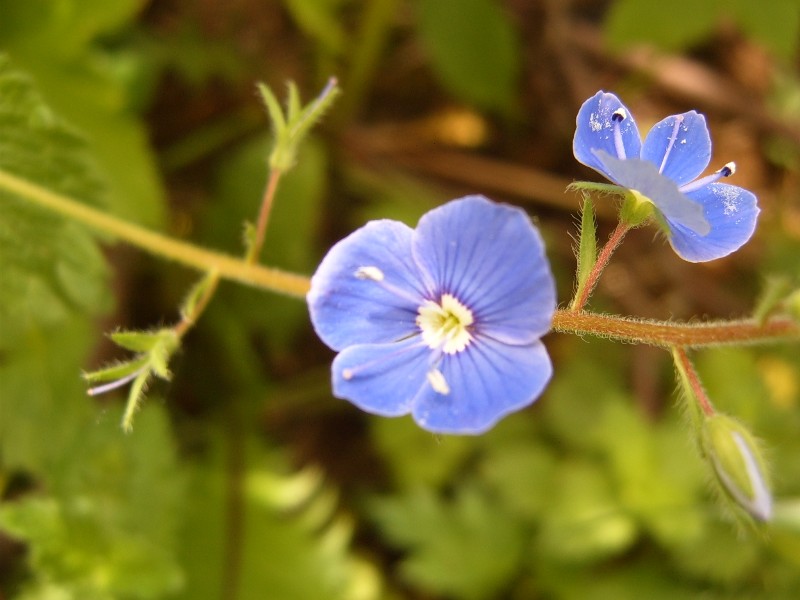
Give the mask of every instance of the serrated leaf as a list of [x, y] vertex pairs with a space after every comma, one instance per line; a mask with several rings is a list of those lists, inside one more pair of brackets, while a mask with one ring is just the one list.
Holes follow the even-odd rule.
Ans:
[[[71, 314], [82, 313], [96, 314], [110, 306], [105, 286], [106, 270], [104, 261], [95, 243], [84, 229], [0, 189], [0, 262], [3, 266], [3, 276], [0, 282], [0, 320], [4, 325], [0, 333], [0, 348], [30, 326], [56, 324]], [[99, 175], [83, 141], [47, 108], [27, 77], [13, 70], [8, 61], [0, 56], [0, 169], [46, 188], [97, 205], [103, 197]]]
[[33, 591], [47, 585], [68, 592], [72, 598], [105, 598], [158, 599], [176, 591], [182, 583], [182, 575], [174, 556], [183, 480], [177, 470], [165, 415], [156, 407], [142, 415], [136, 437], [120, 437], [116, 419], [89, 420], [68, 445], [61, 447], [62, 458], [49, 475], [49, 496], [32, 495], [1, 505], [0, 526], [16, 538], [26, 542], [33, 579], [26, 583]]
[[[90, 144], [96, 160], [106, 177], [108, 210], [119, 216], [152, 227], [160, 226], [164, 219], [164, 194], [145, 128], [137, 116], [131, 112], [133, 94], [141, 94], [141, 82], [124, 82], [120, 75], [120, 58], [111, 56], [96, 43], [98, 37], [115, 31], [132, 20], [143, 5], [143, 0], [122, 0], [115, 2], [100, 0], [63, 0], [55, 3], [47, 0], [37, 0], [34, 4], [0, 0], [0, 15], [10, 11], [15, 17], [14, 25], [7, 28], [0, 27], [0, 45], [13, 61], [33, 77], [41, 93], [58, 114], [80, 129]], [[20, 4], [33, 10], [18, 9]]]
[[[237, 586], [239, 600], [323, 598], [333, 600], [356, 598], [375, 600], [379, 597], [379, 580], [374, 570], [353, 558], [349, 551], [350, 537], [345, 535], [343, 544], [335, 542], [341, 524], [335, 515], [323, 530], [309, 529], [304, 508], [314, 506], [314, 497], [331, 493], [316, 476], [317, 486], [313, 489], [308, 485], [311, 481], [281, 474], [283, 461], [267, 452], [257, 440], [249, 437], [243, 443], [248, 469], [238, 483], [241, 487], [241, 520], [240, 558], [233, 582], [224, 573], [230, 522], [225, 519], [230, 476], [226, 471], [223, 436], [216, 434], [211, 442], [210, 461], [195, 465], [190, 481], [188, 498], [184, 507], [187, 520], [182, 539], [183, 562], [187, 571], [186, 588], [180, 597], [195, 600], [218, 599], [220, 587], [227, 583]], [[290, 513], [275, 507], [275, 497], [293, 497], [298, 501], [303, 494], [307, 504], [296, 505]], [[361, 587], [362, 595], [354, 596], [352, 590]]]
[[447, 88], [458, 97], [482, 108], [508, 110], [512, 108], [515, 91], [520, 70], [520, 52], [517, 34], [509, 17], [495, 0], [461, 0], [457, 2], [446, 2], [439, 0], [416, 0], [419, 33], [429, 52], [433, 69]]
[[408, 552], [401, 565], [401, 571], [409, 582], [435, 593], [465, 599], [495, 598], [519, 566], [525, 541], [525, 533], [519, 522], [496, 506], [482, 493], [475, 489], [461, 488], [451, 503], [437, 497], [425, 488], [420, 488], [403, 496], [374, 501], [372, 511], [383, 532], [393, 544]]

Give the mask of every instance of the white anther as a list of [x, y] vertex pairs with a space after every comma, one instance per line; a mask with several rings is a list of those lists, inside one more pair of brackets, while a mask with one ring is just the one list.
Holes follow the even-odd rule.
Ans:
[[354, 274], [358, 279], [367, 280], [377, 281], [379, 282], [384, 280], [384, 274], [378, 267], [374, 266], [364, 266], [357, 269]]
[[434, 391], [442, 395], [447, 395], [451, 392], [449, 386], [442, 372], [435, 368], [427, 372], [427, 379]]

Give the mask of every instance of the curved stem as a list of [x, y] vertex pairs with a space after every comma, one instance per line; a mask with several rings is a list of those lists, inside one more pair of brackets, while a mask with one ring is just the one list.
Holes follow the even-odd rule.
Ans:
[[686, 353], [685, 349], [681, 347], [675, 346], [672, 350], [673, 357], [679, 371], [685, 379], [686, 383], [691, 389], [692, 394], [697, 401], [699, 407], [707, 418], [715, 415], [715, 410], [703, 387], [698, 374], [694, 366]]
[[666, 321], [642, 320], [580, 311], [557, 310], [553, 320], [553, 330], [557, 332], [602, 337], [618, 341], [656, 346], [668, 348], [675, 346], [686, 348], [693, 348], [735, 344], [753, 344], [800, 341], [800, 325], [787, 318], [776, 318], [761, 324], [751, 319], [746, 320], [691, 323], [678, 323]]
[[129, 243], [155, 255], [172, 260], [201, 271], [216, 270], [221, 277], [294, 297], [304, 297], [308, 287], [308, 279], [282, 270], [251, 264], [229, 255], [204, 249], [143, 228], [41, 187], [0, 170], [0, 188], [7, 190], [18, 196], [118, 239]]
[[[0, 170], [0, 187], [37, 204], [159, 256], [173, 260], [202, 271], [216, 270], [220, 277], [297, 298], [304, 298], [310, 286], [309, 277], [248, 263], [232, 256], [211, 251], [147, 230], [25, 181]], [[760, 324], [754, 320], [724, 321], [701, 323], [681, 323], [643, 320], [593, 313], [580, 310], [557, 310], [553, 319], [553, 330], [557, 332], [602, 337], [620, 341], [668, 348], [675, 346], [690, 348], [731, 344], [773, 343], [791, 341], [800, 342], [800, 325], [786, 318], [776, 318]]]

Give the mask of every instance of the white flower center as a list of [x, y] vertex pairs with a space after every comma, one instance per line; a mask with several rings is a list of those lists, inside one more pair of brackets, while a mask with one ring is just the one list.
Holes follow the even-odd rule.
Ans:
[[416, 323], [421, 329], [423, 341], [432, 349], [441, 348], [445, 354], [455, 354], [465, 349], [473, 337], [468, 328], [474, 321], [472, 312], [451, 294], [443, 294], [439, 303], [429, 300], [419, 307]]

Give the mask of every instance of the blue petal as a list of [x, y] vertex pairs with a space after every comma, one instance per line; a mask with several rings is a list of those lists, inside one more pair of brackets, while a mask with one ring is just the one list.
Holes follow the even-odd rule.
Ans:
[[[352, 344], [388, 342], [403, 338], [417, 331], [415, 321], [418, 308], [423, 302], [422, 286], [419, 272], [411, 257], [412, 229], [397, 221], [383, 220], [370, 222], [333, 246], [321, 263], [311, 280], [311, 287], [307, 297], [311, 320], [318, 335], [331, 349], [340, 350]], [[377, 267], [385, 276], [381, 282], [356, 277], [357, 270], [364, 267]]]
[[663, 175], [671, 179], [679, 186], [692, 181], [698, 177], [709, 164], [711, 153], [711, 141], [704, 116], [693, 111], [671, 116], [656, 124], [647, 135], [642, 146], [641, 158], [655, 164]]
[[686, 195], [704, 206], [706, 217], [711, 226], [710, 234], [701, 237], [679, 223], [670, 223], [670, 243], [678, 255], [690, 262], [704, 262], [723, 257], [738, 249], [748, 241], [754, 232], [759, 211], [756, 195], [742, 188], [727, 184], [713, 183]]
[[[429, 360], [432, 354], [431, 350], [421, 342], [419, 336], [396, 343], [355, 345], [349, 347], [335, 357], [332, 368], [333, 393], [335, 397], [346, 399], [367, 412], [384, 416], [398, 416], [410, 413], [413, 401], [422, 387], [426, 385]], [[352, 370], [349, 378], [345, 377], [348, 369]]]
[[658, 168], [652, 162], [636, 159], [620, 160], [600, 150], [598, 156], [613, 179], [622, 186], [637, 191], [650, 200], [669, 222], [680, 223], [685, 227], [705, 236], [710, 230], [710, 225], [704, 214], [703, 206], [699, 202], [680, 192], [675, 182], [658, 172]]
[[539, 396], [552, 375], [552, 366], [544, 345], [539, 342], [525, 346], [511, 346], [499, 343], [493, 340], [480, 338], [474, 341], [464, 352], [443, 356], [440, 369], [450, 388], [450, 393], [445, 395], [435, 392], [430, 385], [425, 385], [414, 402], [412, 413], [418, 424], [425, 429], [439, 433], [480, 434], [492, 427], [501, 418], [530, 404]]
[[627, 116], [620, 124], [622, 143], [625, 150], [626, 158], [639, 158], [641, 150], [641, 138], [635, 121], [630, 112], [614, 94], [600, 91], [582, 105], [576, 119], [576, 129], [573, 142], [573, 151], [577, 160], [583, 164], [594, 169], [613, 181], [613, 177], [598, 158], [595, 151], [600, 150], [617, 157], [614, 139], [614, 125], [611, 118], [615, 111], [623, 109]]
[[492, 202], [481, 196], [469, 196], [448, 203], [430, 212], [421, 219], [415, 233], [413, 249], [415, 260], [428, 275], [430, 292], [434, 297], [449, 292], [474, 313], [476, 331], [508, 343], [529, 344], [549, 331], [556, 304], [555, 284], [545, 255], [542, 239], [525, 212], [518, 208]]

